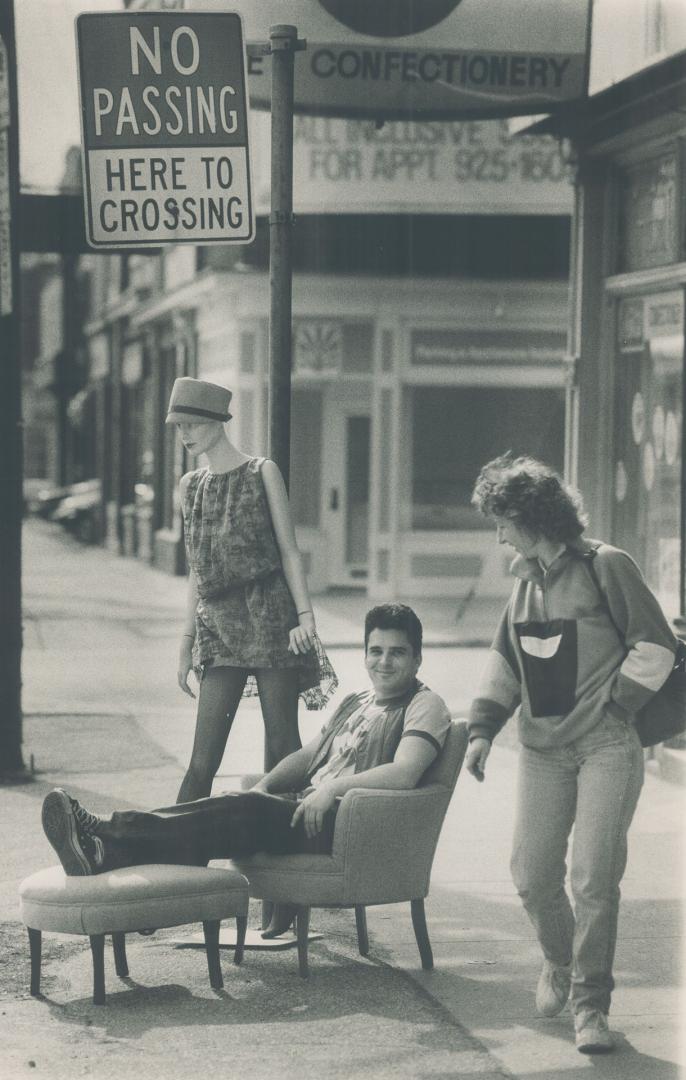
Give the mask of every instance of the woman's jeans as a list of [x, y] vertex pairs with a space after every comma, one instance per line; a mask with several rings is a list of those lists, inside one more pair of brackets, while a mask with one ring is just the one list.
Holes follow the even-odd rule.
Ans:
[[[574, 1011], [597, 1009], [607, 1014], [614, 982], [612, 975], [620, 894], [619, 886], [627, 862], [627, 835], [643, 782], [644, 766], [642, 748], [633, 726], [607, 715], [592, 731], [561, 749], [537, 750], [521, 747], [517, 815], [512, 860], [512, 875], [518, 891], [539, 938], [545, 957], [556, 966], [573, 962], [571, 999]], [[565, 887], [567, 846], [572, 826], [571, 887], [575, 907], [573, 912]]]

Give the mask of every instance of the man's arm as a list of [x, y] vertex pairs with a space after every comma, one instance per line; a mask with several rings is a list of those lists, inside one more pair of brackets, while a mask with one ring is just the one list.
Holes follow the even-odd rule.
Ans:
[[307, 779], [307, 770], [313, 755], [320, 744], [322, 735], [318, 735], [303, 747], [284, 758], [267, 774], [253, 786], [251, 790], [274, 794], [286, 792], [296, 792], [301, 790]]
[[291, 823], [293, 828], [302, 817], [307, 837], [313, 837], [322, 830], [325, 813], [332, 808], [336, 800], [351, 789], [368, 788], [390, 790], [407, 790], [415, 787], [423, 774], [439, 752], [432, 743], [422, 738], [401, 738], [393, 761], [362, 772], [338, 777], [324, 783], [304, 799], [295, 810]]

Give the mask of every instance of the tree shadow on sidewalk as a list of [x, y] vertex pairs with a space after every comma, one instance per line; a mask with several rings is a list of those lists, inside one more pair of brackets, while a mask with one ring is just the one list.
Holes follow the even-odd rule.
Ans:
[[[396, 1077], [411, 1080], [418, 1076], [477, 1076], [484, 1080], [494, 1080], [501, 1075], [485, 1050], [401, 972], [380, 962], [358, 956], [354, 926], [346, 925], [350, 912], [317, 912], [317, 928], [323, 930], [326, 939], [311, 946], [311, 978], [299, 978], [296, 953], [249, 954], [240, 969], [232, 966], [229, 952], [221, 953], [225, 990], [213, 992], [208, 985], [205, 958], [202, 951], [174, 949], [164, 938], [164, 930], [145, 942], [131, 937], [129, 979], [117, 979], [109, 949], [106, 958], [107, 1005], [95, 1007], [90, 996], [90, 956], [87, 949], [64, 963], [59, 974], [52, 969], [51, 996], [35, 1003], [36, 1022], [59, 1051], [78, 1044], [79, 1069], [91, 1068], [106, 1044], [109, 1057], [119, 1062], [121, 1076], [174, 1077], [183, 1073], [179, 1063], [193, 1054], [204, 1075], [223, 1065], [229, 1076], [274, 1077]], [[169, 1065], [158, 1074], [155, 1062], [162, 1055]]]

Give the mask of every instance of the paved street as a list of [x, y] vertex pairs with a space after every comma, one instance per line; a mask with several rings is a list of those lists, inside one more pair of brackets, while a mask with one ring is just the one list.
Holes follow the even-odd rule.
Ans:
[[[172, 802], [193, 740], [193, 705], [175, 687], [175, 663], [185, 584], [131, 560], [78, 544], [50, 526], [30, 521], [25, 528], [24, 602], [25, 608], [24, 694], [26, 759], [34, 757], [35, 783], [0, 789], [0, 806], [6, 839], [0, 889], [3, 1050], [7, 1077], [130, 1076], [170, 1080], [216, 1069], [230, 1077], [278, 1078], [363, 1077], [510, 1077], [573, 1080], [591, 1069], [600, 1077], [665, 1080], [683, 1075], [680, 917], [683, 899], [683, 787], [665, 782], [651, 765], [631, 837], [630, 858], [624, 886], [612, 1021], [620, 1040], [619, 1053], [604, 1059], [584, 1059], [574, 1049], [569, 1012], [552, 1021], [537, 1018], [532, 997], [539, 966], [539, 952], [508, 875], [516, 761], [511, 733], [492, 751], [486, 784], [461, 777], [439, 844], [426, 912], [437, 966], [433, 973], [420, 970], [409, 915], [402, 905], [369, 909], [370, 958], [358, 957], [351, 912], [316, 912], [312, 921], [325, 937], [312, 946], [312, 976], [307, 984], [298, 979], [294, 952], [250, 953], [239, 971], [223, 953], [225, 992], [211, 992], [200, 952], [172, 947], [179, 931], [130, 940], [131, 978], [120, 982], [108, 969], [109, 1004], [102, 1010], [90, 1004], [90, 954], [83, 940], [54, 936], [45, 942], [45, 1001], [28, 997], [28, 948], [17, 915], [17, 889], [22, 877], [55, 860], [40, 828], [39, 811], [44, 792], [59, 783], [95, 810]], [[453, 624], [450, 604], [415, 603], [428, 632], [422, 676], [460, 715], [468, 704], [484, 658], [484, 649], [459, 647], [458, 641], [483, 639], [485, 611], [476, 614], [473, 626]], [[359, 617], [364, 601], [326, 596], [315, 600], [319, 629], [346, 690], [360, 680]], [[240, 774], [260, 768], [262, 753], [261, 722], [256, 702], [242, 705], [216, 787], [233, 787]], [[322, 716], [302, 713], [302, 737], [312, 737]]]

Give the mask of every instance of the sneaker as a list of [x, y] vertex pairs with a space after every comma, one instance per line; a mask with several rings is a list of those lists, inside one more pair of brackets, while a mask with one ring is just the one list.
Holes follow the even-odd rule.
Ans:
[[562, 1011], [569, 997], [571, 984], [571, 965], [556, 965], [545, 958], [537, 986], [536, 995], [536, 1007], [539, 1014], [546, 1017], [554, 1017]]
[[42, 818], [44, 832], [57, 854], [67, 876], [83, 876], [98, 873], [102, 866], [104, 858], [103, 841], [92, 832], [99, 819], [85, 810], [76, 800], [70, 798], [62, 789], [56, 789], [47, 795], [43, 803]]
[[590, 1054], [608, 1053], [615, 1049], [615, 1044], [611, 1033], [609, 1029], [607, 1016], [599, 1010], [588, 1010], [580, 1013], [575, 1017], [576, 1040], [576, 1047], [581, 1053]]

